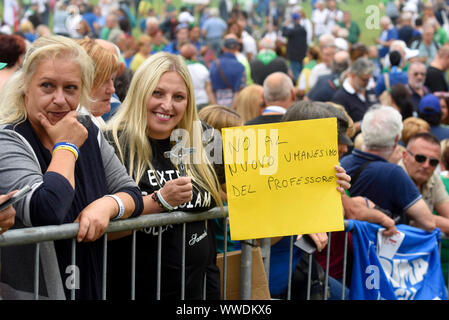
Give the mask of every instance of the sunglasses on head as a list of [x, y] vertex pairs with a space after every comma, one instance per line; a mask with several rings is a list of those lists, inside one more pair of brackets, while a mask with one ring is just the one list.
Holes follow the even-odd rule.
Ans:
[[[424, 155], [420, 154], [413, 154], [411, 151], [407, 150], [410, 155], [414, 156], [415, 161], [419, 163], [425, 163], [428, 157]], [[429, 163], [432, 167], [436, 167], [439, 163], [439, 159], [435, 158], [429, 157]]]

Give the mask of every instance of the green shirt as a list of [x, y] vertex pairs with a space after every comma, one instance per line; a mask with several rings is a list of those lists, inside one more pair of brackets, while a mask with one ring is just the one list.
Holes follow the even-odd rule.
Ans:
[[357, 24], [353, 21], [351, 21], [351, 24], [349, 28], [342, 22], [339, 22], [338, 25], [348, 30], [349, 34], [347, 40], [352, 44], [357, 43], [360, 35], [360, 29]]

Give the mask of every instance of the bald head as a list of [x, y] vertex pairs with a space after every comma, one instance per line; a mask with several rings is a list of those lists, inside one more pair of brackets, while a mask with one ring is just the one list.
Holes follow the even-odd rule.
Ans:
[[331, 68], [333, 73], [340, 74], [349, 68], [350, 58], [349, 53], [346, 51], [342, 50], [335, 53]]
[[180, 53], [185, 59], [192, 60], [196, 55], [197, 51], [195, 46], [191, 43], [184, 43], [180, 48]]
[[291, 79], [287, 74], [280, 72], [276, 72], [269, 75], [265, 80], [263, 84], [264, 90], [264, 98], [267, 105], [278, 105], [287, 108], [295, 101], [295, 96], [293, 83]]

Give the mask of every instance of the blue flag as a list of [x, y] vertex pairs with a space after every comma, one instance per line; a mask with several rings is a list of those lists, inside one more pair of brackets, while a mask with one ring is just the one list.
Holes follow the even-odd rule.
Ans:
[[438, 299], [447, 300], [447, 295], [441, 265], [438, 244], [440, 237], [440, 229], [435, 229], [432, 233], [406, 225], [397, 225], [398, 234], [391, 237], [384, 237], [382, 233], [383, 227], [362, 221], [348, 220], [352, 226], [353, 241], [353, 253], [354, 257], [350, 293], [350, 298], [354, 300], [427, 300]]

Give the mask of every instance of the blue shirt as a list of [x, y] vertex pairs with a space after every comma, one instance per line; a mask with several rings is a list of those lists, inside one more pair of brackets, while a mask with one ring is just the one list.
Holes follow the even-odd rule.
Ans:
[[[380, 40], [385, 41], [389, 41], [395, 39], [399, 39], [399, 37], [397, 29], [395, 27], [391, 27], [389, 30], [385, 31], [385, 30], [381, 33]], [[389, 47], [387, 46], [381, 46], [378, 51], [378, 54], [379, 58], [383, 58], [389, 51]]]
[[[392, 69], [387, 75], [389, 79], [389, 87], [391, 88], [395, 84], [400, 83], [406, 85], [408, 84], [408, 76], [407, 74], [396, 67], [392, 67]], [[375, 88], [377, 95], [381, 95], [387, 88], [386, 87], [385, 78], [384, 74], [381, 74], [377, 80], [377, 84]]]
[[430, 129], [430, 133], [431, 133], [437, 137], [440, 141], [445, 139], [449, 138], [449, 127], [447, 126], [442, 125], [439, 125], [435, 126], [431, 126]]
[[[234, 54], [230, 53], [223, 53], [219, 58], [221, 68], [228, 83], [232, 86], [232, 90], [235, 92], [241, 88], [243, 75], [245, 73], [245, 69], [243, 65], [239, 62]], [[210, 75], [213, 91], [229, 88], [225, 82], [220, 75], [217, 66], [216, 61], [213, 61], [210, 67]]]
[[226, 30], [227, 30], [227, 25], [226, 25], [225, 21], [218, 17], [212, 17], [208, 19], [207, 19], [202, 26], [202, 31], [203, 29], [206, 33], [206, 39], [217, 38], [221, 38]]
[[292, 268], [293, 269], [289, 270], [289, 264], [290, 238], [289, 236], [286, 236], [272, 246], [271, 245], [270, 260], [269, 289], [271, 295], [280, 295], [284, 293], [287, 289], [288, 285], [288, 280], [289, 274], [291, 274], [298, 263], [301, 257], [303, 252], [297, 247], [293, 245]]
[[421, 196], [415, 184], [406, 172], [399, 165], [391, 163], [379, 156], [356, 149], [354, 149], [352, 153], [346, 156], [341, 159], [341, 165], [346, 171], [348, 175], [353, 176], [357, 169], [367, 161], [374, 161], [365, 168], [356, 181], [349, 190], [351, 196], [365, 196], [379, 206], [390, 211], [394, 217], [400, 216], [403, 224], [406, 221], [405, 216], [405, 211], [419, 200]]

